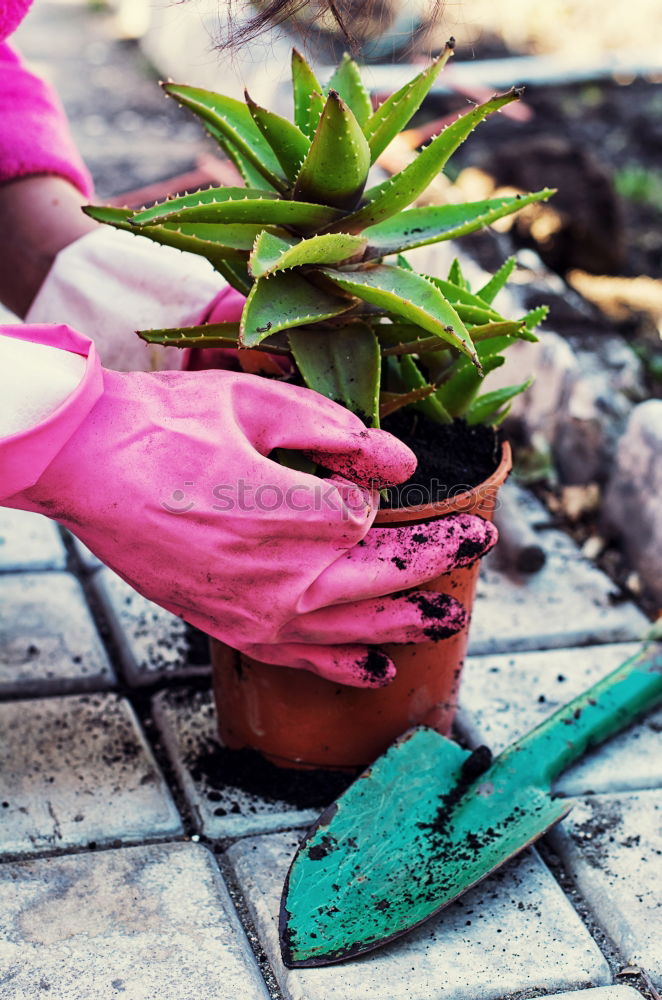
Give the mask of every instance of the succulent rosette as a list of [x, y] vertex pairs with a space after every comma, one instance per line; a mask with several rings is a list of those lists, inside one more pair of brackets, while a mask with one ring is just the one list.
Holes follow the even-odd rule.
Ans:
[[143, 331], [140, 335], [149, 342], [183, 347], [239, 347], [287, 355], [294, 361], [294, 378], [359, 414], [368, 426], [378, 426], [380, 417], [409, 404], [441, 423], [462, 415], [469, 423], [498, 423], [506, 415], [511, 400], [527, 383], [479, 395], [484, 376], [504, 362], [503, 350], [521, 339], [535, 340], [534, 328], [546, 315], [543, 307], [513, 321], [499, 314], [492, 304], [514, 270], [515, 260], [510, 258], [479, 290], [472, 291], [456, 260], [445, 279], [417, 272], [403, 255], [408, 251], [471, 233], [554, 193], [548, 190], [471, 202], [415, 206], [416, 202], [478, 124], [521, 96], [516, 88], [473, 107], [442, 130], [397, 174], [368, 187], [370, 168], [416, 113], [452, 52], [452, 42], [444, 51], [412, 80], [375, 108], [355, 62], [346, 54], [326, 86], [322, 86], [309, 64], [295, 49], [292, 58], [293, 122], [258, 105], [246, 94], [245, 102], [190, 86], [164, 83], [165, 92], [194, 113], [238, 169], [246, 186], [212, 188], [167, 200], [139, 211], [91, 206], [86, 211], [97, 220], [206, 258], [246, 299], [240, 323], [218, 323], [185, 329]]

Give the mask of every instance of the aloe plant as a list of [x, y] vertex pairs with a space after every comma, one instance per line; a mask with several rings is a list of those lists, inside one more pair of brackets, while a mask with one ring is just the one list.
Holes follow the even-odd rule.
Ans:
[[456, 260], [446, 280], [417, 272], [403, 255], [406, 251], [468, 234], [553, 193], [549, 188], [529, 194], [460, 204], [412, 206], [478, 124], [520, 96], [516, 88], [476, 106], [445, 128], [397, 175], [367, 188], [371, 166], [417, 111], [453, 50], [450, 42], [443, 53], [411, 81], [374, 109], [355, 62], [346, 54], [325, 88], [296, 49], [292, 56], [293, 122], [257, 105], [247, 93], [244, 102], [194, 87], [164, 83], [166, 93], [194, 113], [238, 169], [246, 187], [218, 187], [170, 199], [139, 211], [88, 206], [91, 217], [167, 245], [204, 256], [246, 299], [240, 323], [220, 323], [185, 329], [142, 331], [147, 342], [184, 347], [232, 346], [290, 355], [299, 381], [353, 410], [370, 426], [378, 426], [380, 417], [404, 406], [414, 406], [436, 421], [447, 422], [461, 415], [470, 422], [498, 423], [505, 416], [511, 399], [529, 383], [480, 395], [483, 377], [503, 363], [503, 350], [521, 339], [535, 340], [534, 327], [544, 316], [544, 308], [512, 321], [502, 316], [491, 304], [512, 273], [514, 261], [510, 258], [480, 290], [472, 291]]

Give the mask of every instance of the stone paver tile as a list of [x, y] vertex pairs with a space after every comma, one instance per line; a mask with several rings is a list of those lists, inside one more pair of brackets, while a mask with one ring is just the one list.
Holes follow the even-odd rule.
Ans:
[[620, 985], [601, 987], [591, 989], [560, 993], [546, 998], [546, 1000], [640, 1000], [641, 996], [638, 990], [631, 987]]
[[[583, 557], [572, 539], [558, 530], [539, 531], [539, 539], [547, 554], [546, 564], [538, 573], [526, 575], [500, 569], [498, 549], [483, 562], [474, 608], [469, 647], [471, 654], [541, 649], [638, 639], [649, 626], [646, 617], [630, 602], [614, 603], [609, 596], [615, 589], [609, 578]], [[534, 526], [549, 523], [549, 515], [537, 500], [523, 491], [517, 491], [518, 502], [523, 515]]]
[[115, 996], [135, 1000], [268, 1000], [267, 991], [212, 855], [204, 847], [188, 844], [164, 844], [21, 862], [0, 866], [0, 895], [2, 899], [0, 961], [3, 1000], [28, 1000], [50, 996], [62, 1000], [98, 1000]]
[[113, 686], [115, 677], [89, 611], [82, 588], [74, 576], [68, 573], [50, 572], [0, 575], [0, 695], [7, 696], [57, 693]]
[[182, 823], [156, 763], [128, 703], [112, 693], [67, 697], [0, 704], [0, 815], [1, 821], [0, 850], [8, 855], [87, 845], [91, 842], [109, 844], [181, 834]]
[[[472, 745], [485, 744], [497, 753], [540, 723], [560, 707], [617, 667], [641, 647], [633, 643], [468, 658], [463, 672], [457, 726]], [[643, 720], [588, 754], [561, 777], [555, 787], [557, 792], [567, 795], [662, 787], [662, 755], [659, 751], [662, 726], [662, 711], [650, 712]]]
[[100, 599], [117, 643], [127, 678], [132, 685], [151, 684], [165, 677], [192, 676], [208, 673], [210, 669], [206, 641], [196, 632], [195, 649], [192, 648], [191, 631], [185, 622], [146, 599], [108, 568], [103, 568], [92, 577], [92, 585]]
[[[201, 832], [212, 839], [240, 836], [306, 825], [313, 822], [328, 802], [321, 802], [317, 808], [303, 809], [277, 798], [269, 799], [237, 787], [239, 779], [231, 771], [232, 763], [217, 737], [215, 712], [212, 694], [208, 691], [174, 690], [161, 693], [154, 698], [153, 713], [163, 741]], [[336, 796], [331, 793], [329, 802]]]
[[296, 836], [285, 833], [238, 841], [227, 853], [247, 900], [261, 940], [287, 1000], [380, 1000], [387, 995], [390, 1000], [489, 1000], [532, 988], [557, 991], [577, 986], [604, 985], [611, 981], [608, 965], [565, 896], [534, 851], [530, 851], [466, 895], [433, 920], [395, 942], [363, 958], [336, 966], [306, 970], [286, 970], [280, 961], [277, 928], [280, 893], [296, 844]]
[[571, 813], [550, 835], [554, 847], [573, 876], [577, 886], [599, 922], [616, 945], [625, 963], [643, 967], [657, 985], [662, 987], [662, 900], [660, 896], [662, 881], [662, 791], [645, 791], [618, 796], [602, 795], [577, 799]]
[[64, 569], [66, 565], [66, 554], [62, 541], [55, 523], [41, 515], [30, 512], [0, 507], [0, 571], [12, 571]]

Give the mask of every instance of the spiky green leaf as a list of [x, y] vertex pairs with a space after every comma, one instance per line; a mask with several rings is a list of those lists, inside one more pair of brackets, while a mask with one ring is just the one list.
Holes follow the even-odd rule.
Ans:
[[87, 205], [82, 209], [85, 214], [96, 221], [110, 225], [115, 228], [130, 232], [137, 236], [136, 228], [132, 225], [132, 220], [136, 212], [128, 208], [119, 208], [108, 206], [99, 206]]
[[352, 272], [343, 272], [326, 269], [322, 272], [337, 286], [366, 301], [385, 308], [447, 341], [477, 364], [477, 356], [469, 334], [456, 311], [439, 290], [426, 277], [392, 265], [379, 265], [373, 268]]
[[498, 428], [504, 421], [509, 414], [512, 408], [512, 403], [505, 405], [500, 411], [491, 415], [491, 417], [487, 420], [483, 421], [483, 423], [488, 424], [494, 429]]
[[130, 221], [133, 214], [130, 210], [105, 207], [87, 206], [85, 210], [86, 214], [99, 221], [130, 232], [137, 236], [143, 236], [155, 242], [205, 257], [220, 270], [225, 261], [237, 261], [246, 260], [256, 238], [263, 227], [257, 225], [239, 224], [229, 225], [191, 224], [166, 224], [138, 227], [133, 226]]
[[[422, 399], [415, 401], [415, 407], [431, 419], [439, 423], [450, 423], [452, 418], [439, 399], [436, 390]], [[410, 356], [406, 355], [400, 359], [400, 374], [403, 382], [409, 391], [422, 388], [428, 384], [426, 380], [415, 361]]]
[[384, 221], [407, 207], [422, 193], [441, 170], [454, 152], [481, 121], [504, 106], [519, 98], [521, 91], [513, 90], [505, 94], [498, 95], [481, 105], [477, 106], [447, 127], [423, 149], [409, 165], [393, 177], [364, 193], [368, 203], [342, 221], [343, 231], [358, 232]]
[[436, 336], [421, 336], [422, 332], [419, 327], [404, 323], [400, 324], [394, 323], [390, 324], [378, 324], [373, 327], [382, 347], [383, 356], [397, 356], [407, 354], [427, 354], [448, 351], [448, 344]]
[[296, 125], [308, 138], [312, 138], [317, 128], [325, 103], [323, 95], [323, 89], [314, 72], [308, 63], [295, 47], [292, 51], [292, 77], [294, 104], [294, 120]]
[[253, 246], [248, 265], [250, 274], [255, 278], [262, 277], [275, 269], [274, 265], [282, 258], [283, 253], [291, 249], [296, 243], [296, 238], [287, 236], [283, 237], [275, 236], [265, 230], [259, 234]]
[[[265, 190], [254, 190], [243, 187], [214, 187], [171, 198], [134, 212], [131, 217], [135, 226], [165, 222], [198, 221], [198, 222], [261, 221], [252, 219], [219, 217], [220, 213], [241, 211], [246, 202], [257, 201], [263, 208], [267, 202], [278, 204], [277, 192]], [[190, 214], [195, 209], [196, 215]]]
[[396, 258], [396, 264], [406, 270], [410, 271], [414, 271], [415, 269], [405, 257], [403, 254], [399, 253]]
[[214, 128], [209, 122], [203, 122], [205, 129], [217, 143], [226, 156], [234, 165], [240, 174], [247, 188], [254, 189], [268, 189], [277, 193], [281, 193], [281, 188], [269, 183], [261, 171], [257, 170], [252, 161], [248, 160], [219, 130]]
[[352, 112], [335, 91], [330, 91], [310, 148], [294, 185], [293, 197], [298, 200], [318, 202], [342, 209], [350, 209], [355, 206], [364, 189], [370, 164], [368, 146], [360, 126]]
[[483, 326], [494, 320], [494, 314], [486, 308], [482, 309], [478, 307], [460, 302], [456, 302], [455, 306], [458, 314], [466, 324], [470, 327], [477, 325]]
[[503, 321], [503, 317], [467, 289], [459, 286], [448, 280], [428, 275], [427, 279], [457, 308], [462, 307], [473, 310], [477, 316], [483, 316], [484, 320], [469, 320], [469, 322]]
[[320, 289], [295, 272], [280, 272], [268, 277], [258, 279], [251, 288], [241, 319], [241, 342], [244, 347], [254, 347], [278, 331], [313, 323], [340, 315], [350, 309], [354, 303], [350, 300], [334, 296]]
[[184, 328], [155, 329], [139, 331], [138, 336], [148, 343], [181, 348], [237, 348], [239, 344], [239, 322], [224, 322]]
[[530, 310], [522, 319], [527, 330], [531, 332], [541, 323], [545, 320], [549, 312], [549, 306], [543, 305]]
[[[528, 332], [521, 321], [508, 321], [488, 323], [482, 326], [472, 326], [471, 331], [471, 336], [478, 349], [480, 345], [493, 345], [504, 340], [504, 347], [515, 343], [520, 339], [536, 342], [538, 338]], [[497, 350], [503, 349], [500, 346]]]
[[488, 304], [492, 303], [497, 295], [505, 286], [517, 265], [516, 257], [512, 256], [505, 260], [501, 266], [484, 286], [476, 293], [482, 300]]
[[471, 405], [466, 412], [466, 419], [469, 424], [490, 424], [496, 421], [500, 422], [507, 414], [508, 410], [504, 413], [500, 413], [504, 404], [508, 403], [516, 396], [527, 390], [534, 380], [529, 379], [524, 382], [515, 386], [499, 389], [479, 396]]
[[286, 119], [256, 104], [245, 90], [245, 100], [250, 113], [255, 123], [273, 151], [286, 177], [291, 181], [295, 179], [310, 147], [311, 141], [297, 126]]
[[[382, 347], [389, 347], [410, 342], [421, 336], [422, 332], [419, 327], [415, 325], [398, 321], [389, 323], [375, 323], [374, 328], [375, 332]], [[435, 342], [439, 339], [434, 337]], [[440, 346], [444, 347], [447, 345], [443, 344]]]
[[470, 285], [463, 273], [459, 259], [455, 256], [450, 267], [447, 280], [451, 283], [456, 285], [461, 288], [470, 291]]
[[239, 260], [232, 260], [214, 261], [215, 270], [224, 277], [229, 284], [243, 295], [247, 295], [252, 285], [252, 281], [249, 274], [246, 260], [243, 259]]
[[253, 277], [261, 277], [276, 271], [307, 265], [330, 264], [338, 264], [360, 253], [365, 249], [366, 241], [362, 237], [345, 234], [324, 234], [301, 240], [285, 239], [273, 236], [265, 231], [257, 239], [248, 264]]
[[282, 192], [286, 190], [287, 183], [281, 172], [280, 164], [271, 147], [255, 123], [246, 105], [238, 100], [198, 88], [166, 82], [163, 86], [165, 91], [220, 133], [229, 144], [275, 189]]
[[359, 124], [364, 129], [373, 112], [372, 103], [368, 92], [362, 81], [358, 66], [348, 53], [344, 53], [342, 58], [327, 86], [328, 91], [335, 90], [350, 108]]
[[293, 330], [288, 335], [293, 356], [307, 386], [349, 409], [362, 419], [366, 426], [375, 427], [379, 425], [379, 393], [381, 360], [378, 342], [373, 332], [367, 325], [359, 323], [331, 331], [317, 331], [312, 335], [306, 331]]
[[[449, 378], [437, 390], [436, 397], [448, 412], [455, 418], [464, 414], [476, 396], [482, 384], [483, 379], [472, 366], [465, 362], [454, 366]], [[501, 355], [491, 355], [484, 358], [483, 365], [484, 376], [504, 364], [505, 360]]]
[[424, 386], [404, 393], [397, 393], [389, 391], [382, 391], [380, 395], [380, 401], [379, 414], [382, 419], [407, 406], [416, 404], [420, 401], [424, 400], [435, 392], [435, 387], [431, 383]]
[[371, 162], [375, 161], [396, 135], [400, 133], [423, 102], [440, 71], [453, 53], [452, 45], [448, 43], [443, 53], [417, 76], [384, 101], [372, 114], [365, 124], [365, 132], [370, 148]]
[[[478, 230], [533, 203], [546, 200], [553, 193], [551, 189], [544, 189], [525, 196], [518, 195], [458, 204], [423, 206], [400, 212], [378, 224], [362, 226], [362, 231], [369, 241], [368, 258], [379, 257], [456, 238]], [[357, 231], [355, 220], [358, 216], [350, 216], [340, 224], [350, 232]]]
[[[484, 328], [472, 328], [472, 338], [477, 330], [484, 335], [475, 339], [477, 353], [487, 373], [492, 367], [501, 365], [505, 359], [499, 359], [495, 362], [490, 360], [521, 340], [523, 328], [521, 323], [492, 324]], [[480, 384], [475, 378], [475, 373], [472, 367], [464, 357], [460, 357], [448, 364], [442, 365], [439, 375], [439, 381], [443, 381], [443, 386], [438, 396], [445, 398], [450, 408], [460, 407], [460, 402], [469, 398], [478, 391]], [[430, 376], [435, 368], [437, 355], [429, 355], [424, 358], [426, 368]]]
[[144, 236], [154, 241], [203, 256], [212, 261], [230, 259], [247, 259], [256, 237], [263, 230], [260, 225], [239, 223], [217, 225], [205, 223], [168, 223], [155, 226], [146, 226], [136, 231], [140, 236]]
[[159, 222], [197, 222], [220, 223], [240, 222], [282, 225], [305, 230], [321, 228], [341, 215], [339, 211], [323, 205], [281, 199], [273, 192], [231, 187], [227, 188], [214, 188], [171, 199], [134, 214], [131, 222], [137, 226]]

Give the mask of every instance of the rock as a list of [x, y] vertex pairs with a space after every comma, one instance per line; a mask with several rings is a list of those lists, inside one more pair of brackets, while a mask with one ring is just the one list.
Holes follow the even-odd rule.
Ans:
[[633, 411], [617, 450], [615, 464], [605, 497], [603, 515], [607, 527], [619, 535], [632, 568], [637, 571], [645, 591], [655, 600], [662, 603], [662, 576], [659, 571], [662, 558], [662, 508], [659, 499], [662, 489], [662, 400], [650, 400], [637, 406]]
[[618, 337], [605, 337], [583, 349], [574, 349], [579, 372], [568, 393], [565, 406], [557, 419], [553, 442], [554, 452], [561, 480], [568, 484], [605, 483], [609, 477], [618, 441], [625, 429], [627, 419], [633, 407], [632, 399], [642, 394], [640, 364], [632, 352]]

